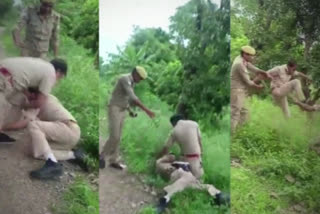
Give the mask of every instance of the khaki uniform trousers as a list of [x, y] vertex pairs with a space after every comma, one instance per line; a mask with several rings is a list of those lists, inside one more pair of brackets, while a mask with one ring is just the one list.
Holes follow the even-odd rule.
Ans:
[[103, 157], [107, 155], [109, 156], [109, 162], [112, 163], [117, 163], [119, 160], [119, 150], [122, 132], [125, 118], [126, 114], [126, 108], [122, 108], [114, 105], [109, 105], [108, 112], [109, 137], [102, 149], [101, 156]]
[[287, 96], [288, 95], [292, 92], [295, 92], [296, 97], [301, 101], [305, 99], [305, 97], [302, 90], [301, 84], [299, 80], [295, 79], [296, 80], [292, 80], [284, 84], [279, 87], [272, 89], [272, 95], [275, 102], [281, 109], [283, 112], [286, 118], [290, 118], [291, 115], [288, 103]]
[[79, 142], [80, 136], [80, 127], [75, 122], [69, 121], [63, 122], [57, 121], [53, 122], [34, 120], [28, 123], [27, 130], [31, 136], [32, 148], [33, 156], [38, 159], [46, 159], [49, 153], [53, 153], [58, 160], [68, 160], [70, 150]]
[[231, 131], [234, 132], [239, 124], [243, 124], [245, 122], [249, 119], [249, 112], [247, 108], [245, 108], [245, 102], [248, 95], [247, 91], [243, 89], [231, 89], [231, 99], [230, 103], [231, 107]]
[[[175, 161], [175, 157], [172, 155], [167, 155], [157, 160], [156, 165], [156, 171], [162, 175], [166, 177], [170, 177], [170, 182], [173, 183], [169, 185], [165, 187], [164, 186], [164, 190], [167, 194], [170, 197], [175, 194], [175, 193], [180, 192], [187, 188], [192, 188], [202, 190], [206, 190], [211, 196], [215, 197], [216, 194], [220, 193], [220, 190], [216, 189], [213, 185], [207, 184], [202, 184], [199, 178], [203, 175], [203, 171], [202, 166], [200, 171], [195, 170], [199, 173], [200, 177], [196, 177], [192, 172], [187, 172], [180, 168], [176, 169], [170, 164]], [[198, 166], [202, 163], [200, 159], [198, 159], [199, 164], [193, 164], [196, 163], [192, 161], [192, 165], [189, 161], [190, 165], [192, 171], [192, 166]]]

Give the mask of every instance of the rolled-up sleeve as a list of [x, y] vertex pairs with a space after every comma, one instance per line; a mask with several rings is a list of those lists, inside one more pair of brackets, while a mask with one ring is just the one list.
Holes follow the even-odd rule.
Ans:
[[247, 65], [248, 70], [256, 74], [260, 72], [264, 72], [264, 71], [258, 68], [251, 63], [249, 61]]

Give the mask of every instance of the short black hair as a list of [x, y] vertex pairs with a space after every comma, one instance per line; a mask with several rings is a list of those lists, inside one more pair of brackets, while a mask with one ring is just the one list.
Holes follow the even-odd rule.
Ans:
[[293, 59], [289, 59], [287, 64], [289, 67], [293, 67], [297, 65], [296, 61]]
[[28, 91], [31, 93], [39, 93], [39, 92], [38, 88], [32, 87], [28, 87]]
[[180, 120], [184, 119], [183, 115], [179, 114], [174, 114], [176, 115], [171, 116], [170, 121], [173, 126], [175, 126], [179, 120]]
[[62, 59], [54, 59], [49, 62], [53, 65], [56, 71], [59, 69], [59, 72], [63, 73], [64, 75], [68, 75], [67, 74], [68, 67], [66, 61]]

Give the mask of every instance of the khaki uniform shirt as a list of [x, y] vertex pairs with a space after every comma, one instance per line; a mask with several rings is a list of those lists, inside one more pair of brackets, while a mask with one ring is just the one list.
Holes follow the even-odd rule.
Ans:
[[52, 64], [43, 60], [38, 58], [24, 57], [17, 57], [13, 58], [8, 58], [0, 61], [0, 67], [4, 67], [8, 70], [12, 77], [13, 86], [17, 91], [22, 91], [31, 87], [37, 88], [41, 93], [45, 95], [49, 95], [55, 83], [56, 79], [55, 69]]
[[249, 71], [255, 73], [262, 70], [259, 69], [250, 63], [245, 61], [241, 56], [237, 56], [239, 57], [236, 57], [232, 65], [231, 72], [231, 89], [239, 89], [248, 90], [248, 87], [254, 85], [254, 82], [250, 80]]
[[117, 82], [115, 87], [112, 93], [112, 96], [110, 100], [109, 105], [115, 105], [122, 108], [128, 108], [130, 103], [134, 100], [137, 100], [138, 98], [135, 94], [133, 89], [135, 84], [132, 76], [131, 73], [130, 74], [124, 75], [121, 76]]
[[39, 7], [30, 7], [23, 11], [19, 21], [16, 26], [16, 29], [20, 32], [25, 26], [26, 30], [25, 44], [27, 49], [40, 52], [48, 52], [50, 43], [50, 41], [52, 45], [58, 45], [59, 41], [59, 37], [60, 15], [53, 10], [51, 14], [44, 18], [39, 16]]
[[189, 120], [179, 120], [175, 127], [174, 127], [172, 132], [165, 145], [169, 148], [176, 142], [179, 144], [181, 151], [183, 155], [192, 154], [197, 154], [201, 155], [201, 149], [199, 140], [200, 136], [201, 136], [199, 127], [197, 123], [193, 121]]
[[287, 73], [288, 70], [287, 65], [280, 65], [282, 66], [277, 66], [268, 71], [268, 72], [272, 77], [273, 75], [273, 79], [271, 82], [271, 88], [279, 87], [284, 84], [288, 82], [295, 76], [298, 74], [296, 70], [292, 75], [291, 75]]
[[47, 100], [41, 108], [39, 114], [38, 113], [38, 118], [43, 121], [64, 121], [71, 120], [76, 122], [75, 118], [73, 117], [69, 111], [65, 108], [64, 107], [56, 97], [50, 94], [47, 99]]

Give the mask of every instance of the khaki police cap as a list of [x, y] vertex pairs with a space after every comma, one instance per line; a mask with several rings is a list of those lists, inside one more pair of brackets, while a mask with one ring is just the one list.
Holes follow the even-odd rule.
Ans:
[[249, 46], [245, 46], [241, 47], [241, 50], [246, 53], [251, 55], [255, 55], [256, 53], [255, 49], [253, 47]]
[[140, 66], [136, 66], [135, 68], [137, 72], [142, 79], [146, 79], [147, 77], [147, 73], [144, 68]]
[[40, 0], [41, 3], [52, 3], [52, 4], [56, 3], [56, 0]]

